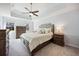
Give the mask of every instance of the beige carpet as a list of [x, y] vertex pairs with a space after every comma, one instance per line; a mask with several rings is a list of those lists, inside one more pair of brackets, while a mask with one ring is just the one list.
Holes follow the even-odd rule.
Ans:
[[36, 51], [35, 56], [79, 56], [79, 49], [77, 48], [67, 46], [63, 47], [57, 45], [52, 43], [49, 44], [37, 52]]

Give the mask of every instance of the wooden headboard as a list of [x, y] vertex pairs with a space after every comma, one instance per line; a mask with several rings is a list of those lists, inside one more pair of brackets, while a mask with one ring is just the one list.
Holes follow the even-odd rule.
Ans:
[[26, 32], [26, 26], [16, 26], [16, 38], [19, 38], [21, 34]]

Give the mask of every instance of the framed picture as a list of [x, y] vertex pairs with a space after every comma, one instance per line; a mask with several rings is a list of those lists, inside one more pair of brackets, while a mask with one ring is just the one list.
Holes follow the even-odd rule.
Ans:
[[6, 29], [14, 30], [14, 23], [9, 23], [9, 21], [6, 25]]

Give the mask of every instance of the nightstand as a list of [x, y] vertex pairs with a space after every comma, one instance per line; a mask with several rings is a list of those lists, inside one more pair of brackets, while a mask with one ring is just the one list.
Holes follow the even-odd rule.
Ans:
[[56, 45], [64, 46], [64, 35], [62, 34], [54, 34], [53, 41], [53, 43], [58, 44]]

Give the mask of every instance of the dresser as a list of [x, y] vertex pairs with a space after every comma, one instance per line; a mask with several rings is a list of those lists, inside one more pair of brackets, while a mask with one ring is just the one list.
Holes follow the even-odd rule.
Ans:
[[5, 56], [6, 54], [6, 30], [2, 30], [1, 28], [0, 33], [0, 56]]
[[54, 34], [53, 43], [58, 44], [56, 45], [64, 46], [64, 34]]

